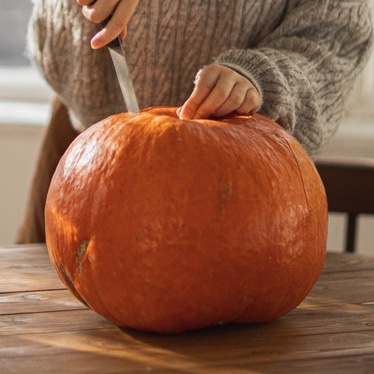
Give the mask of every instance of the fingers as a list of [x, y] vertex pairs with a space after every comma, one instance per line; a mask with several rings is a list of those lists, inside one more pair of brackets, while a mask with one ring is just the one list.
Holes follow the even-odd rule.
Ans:
[[107, 1], [99, 0], [95, 1], [83, 0], [76, 0], [82, 7], [82, 12], [85, 18], [94, 23], [98, 24], [102, 22], [110, 16], [114, 11], [119, 1], [120, 0], [105, 0]]
[[[208, 74], [207, 69], [203, 69], [198, 72], [195, 79], [195, 86], [193, 91], [190, 97], [185, 103], [181, 109], [180, 116], [184, 118], [204, 118], [204, 113], [207, 109], [201, 104], [208, 100], [208, 105], [215, 97], [223, 103], [222, 99], [216, 95], [210, 95], [214, 88], [216, 93], [220, 90], [215, 89], [219, 78], [219, 74]], [[199, 107], [200, 109], [199, 114], [198, 111]]]
[[239, 114], [246, 115], [255, 110], [259, 108], [260, 105], [259, 96], [256, 90], [253, 86], [249, 88], [246, 88], [240, 85], [236, 85], [231, 92], [229, 97], [224, 104], [215, 111], [214, 116], [217, 117], [221, 117], [235, 111]]
[[99, 24], [106, 20], [110, 17], [110, 18], [105, 27], [92, 38], [91, 43], [92, 48], [97, 49], [102, 47], [109, 43], [118, 36], [125, 37], [127, 32], [127, 25], [133, 14], [139, 1], [140, 0], [98, 0], [94, 1], [90, 0], [76, 0], [82, 7], [82, 12], [85, 18], [94, 23]]
[[216, 64], [213, 64], [206, 67], [198, 74], [194, 89], [191, 95], [180, 109], [179, 114], [180, 118], [187, 119], [193, 119], [224, 116], [234, 111], [240, 114], [247, 114], [259, 107], [261, 103], [260, 95], [250, 81], [240, 74], [230, 68]]
[[83, 6], [92, 4], [96, 1], [94, 0], [76, 0], [79, 5]]

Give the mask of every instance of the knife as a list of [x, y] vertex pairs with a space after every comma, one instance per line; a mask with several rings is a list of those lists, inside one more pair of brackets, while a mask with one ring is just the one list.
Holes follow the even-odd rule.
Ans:
[[[122, 38], [118, 37], [111, 41], [107, 46], [111, 56], [121, 90], [125, 103], [128, 112], [139, 113], [139, 106], [137, 100], [136, 95], [132, 81], [130, 75], [124, 52], [124, 47]], [[100, 24], [103, 29], [109, 20], [109, 19]]]

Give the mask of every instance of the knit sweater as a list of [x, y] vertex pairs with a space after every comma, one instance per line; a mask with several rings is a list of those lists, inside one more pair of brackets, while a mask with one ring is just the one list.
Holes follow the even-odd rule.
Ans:
[[[261, 113], [275, 120], [293, 134], [311, 155], [316, 154], [328, 141], [342, 120], [355, 79], [366, 63], [372, 43], [372, 28], [367, 1], [329, 0], [141, 0], [128, 28], [128, 35], [125, 42], [128, 64], [141, 108], [157, 105], [182, 105], [191, 93], [195, 74], [201, 67], [214, 61], [232, 68], [246, 77], [256, 86], [262, 98]], [[109, 53], [106, 49], [92, 50], [89, 41], [98, 28], [83, 17], [80, 6], [73, 0], [34, 0], [34, 9], [29, 29], [29, 44], [30, 54], [46, 79], [69, 109], [74, 126], [80, 131], [111, 114], [126, 111]]]

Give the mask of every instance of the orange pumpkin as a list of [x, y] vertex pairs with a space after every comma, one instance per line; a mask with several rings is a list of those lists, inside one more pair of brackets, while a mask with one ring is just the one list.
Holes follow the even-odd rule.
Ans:
[[327, 204], [323, 185], [311, 160], [296, 140], [276, 123], [258, 114], [215, 120], [179, 120], [175, 108], [149, 108], [139, 114], [121, 114], [112, 116], [89, 128], [74, 141], [59, 163], [49, 190], [46, 207], [46, 236], [50, 258], [63, 282], [80, 300], [117, 325], [148, 331], [172, 333], [230, 322], [262, 322], [272, 320], [294, 309], [307, 295], [320, 275], [324, 263], [327, 232]]

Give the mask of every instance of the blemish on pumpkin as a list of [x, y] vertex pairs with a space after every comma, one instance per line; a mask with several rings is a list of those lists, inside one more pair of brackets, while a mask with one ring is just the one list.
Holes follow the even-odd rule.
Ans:
[[86, 252], [89, 244], [89, 240], [84, 240], [78, 247], [76, 259], [76, 263], [79, 267], [80, 272], [82, 269], [82, 259]]
[[68, 272], [60, 263], [56, 263], [60, 275], [66, 285], [73, 293], [84, 305], [88, 306], [87, 302], [82, 298], [76, 289], [72, 280], [71, 277]]
[[220, 200], [220, 204], [219, 208], [220, 212], [223, 212], [225, 208], [227, 200], [229, 196], [232, 192], [232, 182], [233, 181], [229, 180], [225, 182], [221, 191]]

